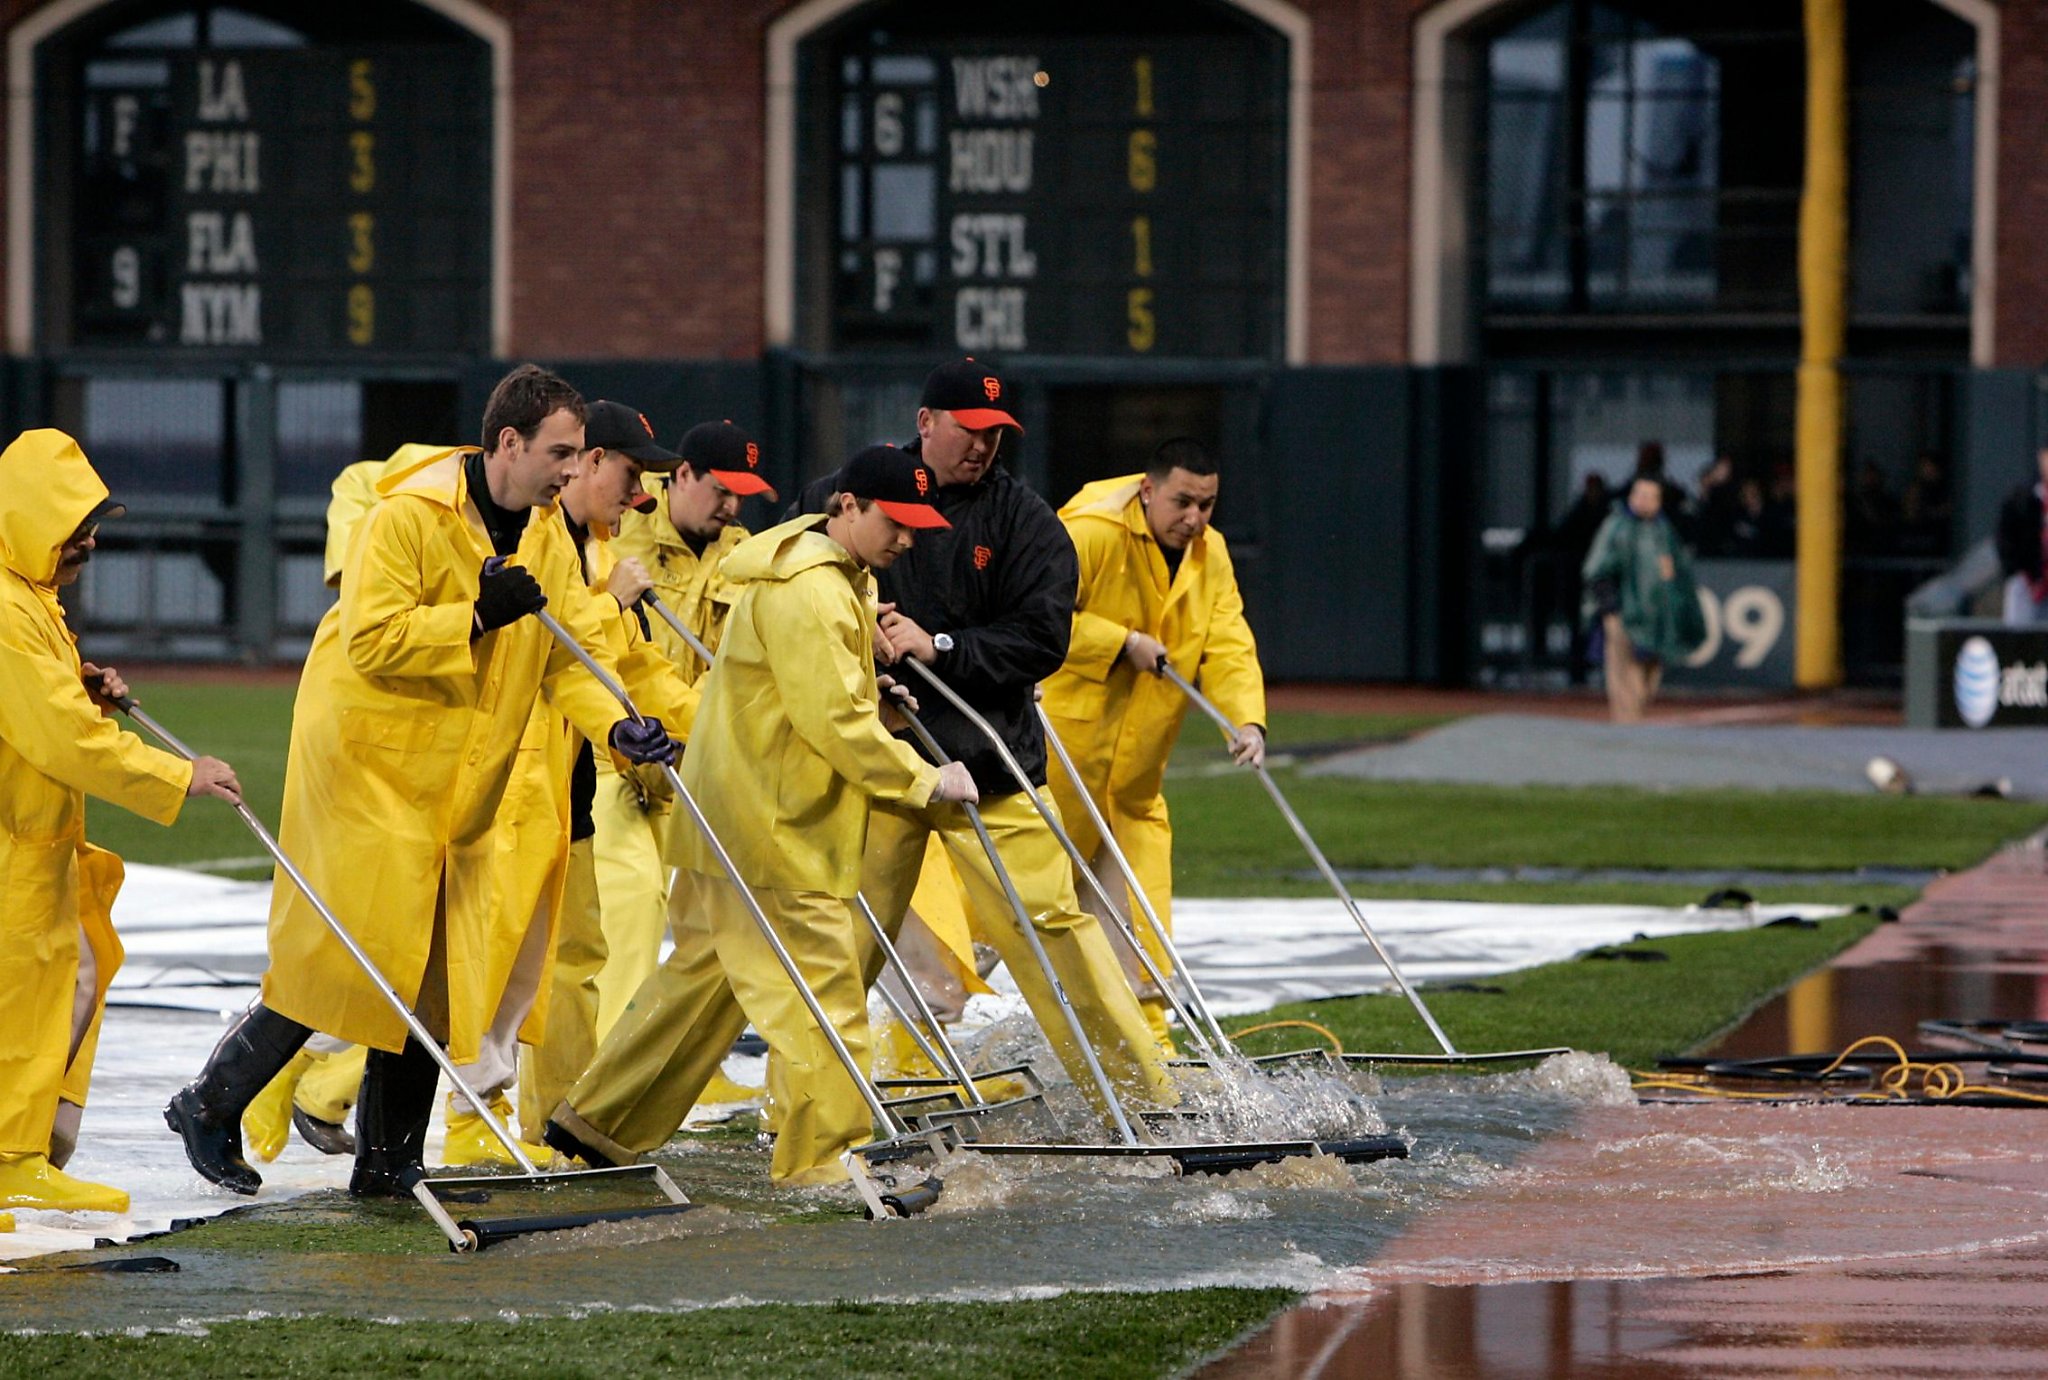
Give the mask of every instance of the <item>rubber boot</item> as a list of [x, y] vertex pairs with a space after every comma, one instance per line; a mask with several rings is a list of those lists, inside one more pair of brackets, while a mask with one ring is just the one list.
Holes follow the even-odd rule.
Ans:
[[1164, 1060], [1177, 1060], [1180, 1055], [1170, 1030], [1168, 1019], [1169, 1004], [1161, 997], [1141, 997], [1139, 1004], [1153, 1038], [1159, 1057]]
[[242, 1194], [254, 1195], [262, 1178], [243, 1158], [240, 1134], [241, 1116], [265, 1086], [289, 1063], [313, 1032], [310, 1028], [270, 1010], [259, 1002], [251, 1006], [224, 1035], [200, 1075], [171, 1099], [164, 1112], [166, 1123], [181, 1136], [189, 1163], [205, 1180]]
[[79, 1179], [51, 1166], [45, 1154], [30, 1153], [0, 1156], [0, 1207], [123, 1213], [130, 1207], [129, 1195], [120, 1189]]
[[936, 1067], [917, 1044], [909, 1026], [901, 1020], [891, 1019], [882, 1027], [882, 1037], [877, 1042], [877, 1072], [891, 1078], [906, 1079], [931, 1079], [949, 1076]]
[[265, 1164], [274, 1161], [286, 1145], [290, 1137], [292, 1099], [299, 1080], [314, 1062], [314, 1055], [301, 1048], [278, 1075], [269, 1082], [244, 1112], [242, 1128], [248, 1151]]
[[[489, 1127], [484, 1118], [458, 1093], [450, 1093], [445, 1108], [446, 1134], [441, 1162], [446, 1167], [496, 1166], [518, 1167], [517, 1162]], [[557, 1156], [552, 1147], [523, 1140], [519, 1141], [521, 1150], [538, 1169], [552, 1168]], [[506, 1094], [499, 1092], [489, 1098], [491, 1110], [509, 1129], [514, 1114]]]
[[342, 1050], [316, 1056], [314, 1065], [301, 1080], [293, 1097], [292, 1123], [302, 1139], [324, 1154], [355, 1156], [356, 1140], [343, 1125], [359, 1096], [367, 1052], [363, 1046], [352, 1045]]
[[368, 1056], [357, 1110], [357, 1156], [348, 1192], [355, 1197], [406, 1197], [424, 1172], [423, 1155], [440, 1069], [430, 1052], [410, 1036], [399, 1055], [373, 1049]]

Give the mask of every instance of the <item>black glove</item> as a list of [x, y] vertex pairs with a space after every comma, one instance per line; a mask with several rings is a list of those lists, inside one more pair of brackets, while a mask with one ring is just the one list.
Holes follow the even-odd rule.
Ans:
[[505, 557], [493, 556], [485, 561], [481, 571], [479, 592], [474, 607], [475, 629], [480, 634], [502, 627], [546, 607], [547, 600], [536, 580], [524, 567], [506, 564]]
[[676, 745], [658, 719], [647, 718], [642, 720], [623, 719], [615, 723], [608, 736], [611, 747], [630, 762], [646, 765], [672, 763], [676, 756]]

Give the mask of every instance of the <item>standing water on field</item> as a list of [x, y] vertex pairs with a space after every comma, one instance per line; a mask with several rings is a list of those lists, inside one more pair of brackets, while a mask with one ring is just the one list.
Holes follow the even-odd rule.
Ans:
[[[450, 1256], [423, 1214], [409, 1204], [362, 1206], [330, 1191], [92, 1257], [151, 1254], [178, 1261], [178, 1274], [126, 1275], [40, 1274], [34, 1261], [0, 1287], [0, 1328], [54, 1330], [176, 1327], [261, 1313], [425, 1320], [568, 1314], [596, 1309], [684, 1309], [731, 1301], [907, 1300], [1024, 1297], [1075, 1289], [1158, 1289], [1222, 1284], [1317, 1289], [1374, 1260], [1413, 1214], [1512, 1169], [1533, 1144], [1626, 1091], [1626, 1076], [1602, 1059], [1570, 1055], [1518, 1074], [1390, 1079], [1384, 1087], [1317, 1066], [1278, 1074], [1183, 1072], [1191, 1103], [1206, 1102], [1227, 1132], [1199, 1139], [1394, 1133], [1412, 1141], [1411, 1159], [1350, 1166], [1328, 1159], [1294, 1159], [1221, 1176], [1177, 1177], [1166, 1160], [1115, 1161], [1059, 1156], [1001, 1159], [959, 1152], [939, 1168], [947, 1185], [936, 1208], [918, 1219], [863, 1221], [851, 1189], [780, 1189], [767, 1182], [765, 1149], [735, 1128], [680, 1136], [656, 1156], [703, 1210], [660, 1222], [627, 1222], [523, 1239], [470, 1257]], [[1068, 1123], [1086, 1124], [1077, 1094], [1060, 1087]], [[1297, 1101], [1293, 1116], [1266, 1121]]]

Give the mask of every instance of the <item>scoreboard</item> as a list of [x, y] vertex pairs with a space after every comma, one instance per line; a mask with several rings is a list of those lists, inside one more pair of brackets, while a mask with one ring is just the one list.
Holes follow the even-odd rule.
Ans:
[[490, 87], [486, 63], [449, 46], [365, 46], [102, 52], [84, 63], [70, 138], [70, 225], [58, 228], [69, 261], [70, 313], [59, 329], [73, 348], [294, 356], [488, 353], [491, 226]]
[[841, 349], [877, 348], [1130, 357], [1279, 358], [1284, 347], [1286, 71], [1271, 45], [1248, 33], [1113, 34], [935, 38], [864, 31], [835, 47], [821, 89], [833, 93], [829, 225], [810, 232], [832, 248], [830, 344]]

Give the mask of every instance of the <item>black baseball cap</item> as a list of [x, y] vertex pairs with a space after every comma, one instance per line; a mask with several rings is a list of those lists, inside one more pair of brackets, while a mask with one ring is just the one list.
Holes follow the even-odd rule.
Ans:
[[732, 493], [743, 496], [766, 494], [771, 501], [777, 496], [772, 486], [758, 472], [761, 459], [760, 447], [749, 434], [728, 420], [714, 423], [704, 423], [692, 428], [683, 438], [680, 447], [681, 457], [698, 475], [710, 475]]
[[657, 443], [652, 425], [643, 414], [623, 403], [607, 400], [596, 400], [586, 404], [584, 446], [586, 450], [601, 447], [607, 450], [624, 454], [652, 472], [672, 472], [682, 457]]
[[932, 471], [904, 450], [885, 444], [868, 447], [854, 456], [839, 472], [837, 484], [839, 491], [872, 501], [887, 515], [906, 526], [923, 529], [946, 528], [952, 526], [927, 500], [938, 486]]
[[1007, 386], [997, 372], [968, 357], [938, 366], [927, 378], [920, 401], [920, 407], [951, 412], [962, 426], [973, 431], [1000, 426], [1015, 428], [1021, 435], [1022, 427], [1004, 407], [1009, 399]]

